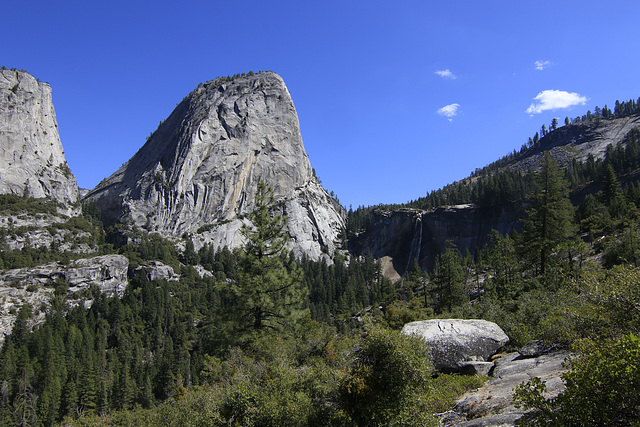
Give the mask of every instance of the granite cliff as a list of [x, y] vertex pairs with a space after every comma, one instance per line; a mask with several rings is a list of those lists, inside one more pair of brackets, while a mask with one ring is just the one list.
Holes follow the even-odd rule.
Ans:
[[344, 226], [344, 209], [324, 190], [314, 174], [303, 146], [296, 110], [283, 80], [275, 73], [263, 72], [232, 78], [221, 78], [200, 85], [185, 98], [149, 138], [142, 148], [121, 168], [86, 195], [100, 207], [107, 223], [128, 222], [168, 237], [190, 234], [197, 247], [210, 242], [217, 248], [242, 246], [241, 226], [248, 221], [243, 216], [252, 210], [258, 182], [263, 181], [273, 188], [276, 199], [281, 202], [282, 211], [288, 218], [288, 231], [291, 237], [292, 250], [299, 256], [304, 254], [315, 260], [334, 252], [338, 234]]
[[406, 273], [416, 260], [423, 268], [432, 269], [437, 255], [443, 252], [448, 241], [453, 243], [463, 254], [467, 248], [472, 254], [476, 249], [484, 246], [488, 241], [491, 230], [495, 229], [505, 235], [514, 230], [521, 213], [520, 206], [509, 206], [495, 209], [483, 208], [473, 205], [459, 205], [435, 208], [430, 210], [402, 209], [393, 211], [377, 210], [373, 212], [372, 223], [367, 232], [362, 234], [352, 241], [351, 249], [358, 254], [370, 251], [374, 258], [388, 260], [385, 275], [391, 278], [398, 278]]
[[0, 194], [10, 194], [25, 195], [37, 198], [50, 198], [65, 204], [74, 203], [78, 198], [78, 189], [76, 180], [67, 165], [59, 135], [55, 112], [52, 102], [51, 86], [37, 80], [27, 72], [2, 69], [0, 73]]
[[[518, 227], [518, 221], [525, 216], [527, 201], [507, 202], [501, 201], [500, 206], [479, 206], [472, 204], [444, 206], [428, 210], [403, 208], [394, 210], [377, 209], [373, 211], [370, 226], [350, 242], [350, 249], [357, 254], [363, 254], [369, 251], [376, 258], [384, 260], [383, 265], [385, 275], [396, 280], [408, 271], [416, 259], [422, 268], [432, 269], [438, 254], [443, 252], [448, 241], [453, 243], [463, 254], [467, 249], [472, 252], [488, 243], [490, 231], [494, 229], [505, 235]], [[539, 143], [501, 167], [518, 171], [523, 174], [540, 168], [545, 150], [561, 165], [566, 165], [572, 161], [585, 162], [590, 157], [597, 161], [605, 158], [608, 147], [624, 144], [626, 136], [632, 131], [640, 129], [640, 114], [617, 118], [600, 118], [563, 126], [543, 137]], [[600, 182], [592, 182], [571, 193], [573, 203], [580, 203], [586, 195], [600, 190]], [[637, 173], [620, 179], [623, 183], [637, 179]], [[475, 179], [471, 177], [461, 181], [466, 186]]]

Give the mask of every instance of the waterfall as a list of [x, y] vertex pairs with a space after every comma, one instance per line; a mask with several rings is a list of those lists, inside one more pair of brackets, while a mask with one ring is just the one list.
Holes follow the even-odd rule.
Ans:
[[411, 247], [406, 269], [405, 270], [404, 275], [406, 275], [412, 265], [412, 261], [417, 258], [418, 262], [420, 258], [420, 254], [422, 239], [423, 230], [422, 217], [422, 213], [420, 213], [416, 219], [416, 222], [414, 228], [414, 235], [411, 243]]

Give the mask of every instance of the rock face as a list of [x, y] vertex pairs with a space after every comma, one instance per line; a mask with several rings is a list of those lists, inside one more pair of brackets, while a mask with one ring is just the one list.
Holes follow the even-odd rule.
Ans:
[[529, 151], [526, 156], [508, 167], [527, 173], [530, 169], [537, 169], [541, 163], [545, 151], [549, 151], [552, 157], [561, 164], [565, 164], [575, 158], [578, 162], [585, 162], [591, 154], [595, 160], [604, 159], [608, 145], [616, 146], [621, 143], [630, 131], [640, 128], [640, 115], [632, 115], [626, 117], [606, 119], [596, 119], [561, 127], [541, 138], [540, 145]]
[[572, 357], [572, 353], [565, 351], [557, 351], [534, 358], [523, 358], [516, 352], [506, 354], [496, 360], [491, 379], [482, 388], [467, 393], [460, 398], [451, 412], [441, 421], [441, 425], [458, 425], [462, 427], [501, 426], [514, 426], [516, 420], [520, 418], [524, 412], [523, 408], [516, 408], [512, 401], [514, 387], [534, 377], [538, 377], [545, 382], [546, 388], [544, 395], [547, 399], [555, 397], [566, 388], [560, 376], [569, 369], [563, 364]]
[[[175, 273], [173, 268], [159, 261], [150, 261], [148, 264], [137, 267], [135, 271], [143, 273], [149, 281], [158, 280], [175, 281], [179, 281], [179, 275]], [[197, 266], [201, 268], [201, 266]]]
[[403, 328], [401, 332], [407, 335], [417, 335], [424, 339], [429, 347], [429, 354], [435, 369], [444, 372], [459, 372], [468, 367], [473, 367], [478, 361], [482, 365], [492, 355], [509, 341], [508, 337], [500, 327], [494, 323], [483, 320], [437, 319], [407, 323]]
[[334, 242], [344, 225], [344, 211], [322, 187], [314, 175], [302, 143], [296, 111], [286, 86], [276, 73], [264, 72], [231, 79], [219, 79], [200, 85], [186, 97], [152, 135], [144, 146], [122, 167], [88, 194], [102, 210], [107, 222], [129, 220], [139, 226], [166, 236], [178, 236], [192, 232], [196, 247], [210, 241], [217, 247], [238, 247], [243, 243], [239, 231], [244, 221], [243, 216], [252, 210], [258, 183], [262, 180], [273, 188], [276, 199], [282, 202], [282, 211], [288, 218], [288, 231], [292, 238], [292, 248], [297, 255], [305, 254], [315, 260], [335, 250]]
[[49, 85], [38, 81], [32, 76], [24, 71], [0, 70], [0, 194], [7, 193], [30, 196], [36, 198], [48, 197], [66, 204], [75, 202], [78, 198], [78, 189], [76, 180], [68, 168], [59, 136], [55, 113], [52, 102], [51, 89]]
[[4, 271], [0, 272], [0, 346], [4, 341], [5, 336], [9, 334], [13, 327], [18, 309], [25, 303], [32, 307], [33, 316], [30, 323], [33, 326], [44, 321], [46, 310], [57, 287], [63, 286], [69, 288], [65, 291], [70, 296], [87, 289], [92, 285], [96, 285], [100, 290], [108, 296], [122, 296], [128, 284], [127, 276], [129, 263], [127, 259], [120, 255], [106, 255], [85, 259], [79, 259], [65, 266], [55, 262], [32, 268], [24, 268]]
[[402, 276], [411, 266], [416, 259], [422, 267], [431, 269], [438, 254], [444, 251], [447, 241], [452, 241], [463, 254], [467, 248], [472, 252], [488, 243], [491, 230], [496, 229], [503, 234], [513, 231], [522, 212], [519, 206], [509, 206], [497, 209], [480, 208], [474, 205], [460, 205], [437, 208], [427, 211], [412, 209], [402, 209], [394, 211], [374, 211], [371, 227], [368, 232], [357, 237], [354, 241], [351, 249], [358, 254], [370, 251], [374, 258], [388, 257], [398, 275]]

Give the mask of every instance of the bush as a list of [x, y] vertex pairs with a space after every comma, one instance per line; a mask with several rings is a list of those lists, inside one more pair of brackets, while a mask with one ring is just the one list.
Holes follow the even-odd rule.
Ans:
[[567, 389], [555, 399], [547, 400], [542, 396], [546, 386], [538, 377], [517, 387], [514, 398], [517, 404], [534, 411], [521, 419], [517, 424], [525, 426], [568, 425], [583, 426], [591, 425], [608, 426], [628, 425], [640, 422], [640, 345], [640, 335], [629, 334], [616, 341], [596, 342], [589, 340], [577, 341], [575, 348], [580, 356], [572, 361], [573, 370], [562, 376]]
[[434, 375], [433, 368], [427, 357], [427, 347], [421, 338], [414, 336], [406, 336], [397, 331], [373, 328], [352, 354], [353, 359], [350, 373], [341, 381], [339, 393], [340, 403], [355, 425], [413, 426], [417, 425], [438, 426], [439, 422], [433, 414], [452, 409], [455, 399], [468, 390], [479, 387], [484, 383], [486, 377], [451, 375]]

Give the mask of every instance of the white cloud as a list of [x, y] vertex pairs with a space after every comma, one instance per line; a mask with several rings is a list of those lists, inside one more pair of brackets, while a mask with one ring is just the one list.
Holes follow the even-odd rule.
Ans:
[[459, 104], [455, 103], [454, 104], [450, 104], [443, 107], [437, 110], [437, 113], [442, 116], [447, 117], [449, 121], [452, 121], [452, 118], [458, 114], [458, 110], [460, 106]]
[[583, 105], [587, 102], [587, 98], [576, 93], [570, 93], [565, 91], [555, 90], [544, 90], [537, 95], [534, 99], [536, 101], [529, 106], [526, 112], [531, 115], [540, 113], [547, 110], [551, 110], [567, 108], [576, 105]]
[[536, 70], [543, 70], [548, 67], [552, 63], [548, 60], [538, 60], [534, 62]]
[[435, 71], [435, 75], [436, 74], [443, 78], [448, 79], [455, 79], [458, 77], [448, 69], [444, 70], [439, 70]]

